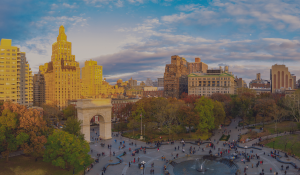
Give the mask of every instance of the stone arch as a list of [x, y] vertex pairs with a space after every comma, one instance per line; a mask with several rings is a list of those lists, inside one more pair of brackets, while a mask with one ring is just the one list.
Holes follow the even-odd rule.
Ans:
[[97, 115], [99, 118], [99, 136], [103, 139], [111, 139], [111, 110], [112, 108], [111, 99], [79, 99], [76, 104], [77, 114], [77, 116], [78, 120], [82, 120], [81, 131], [84, 135], [85, 140], [89, 142], [90, 142], [90, 122], [93, 117]]

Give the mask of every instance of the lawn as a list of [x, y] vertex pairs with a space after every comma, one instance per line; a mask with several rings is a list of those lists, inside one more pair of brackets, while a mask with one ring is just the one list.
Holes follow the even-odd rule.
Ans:
[[[186, 140], [196, 140], [200, 138], [202, 140], [207, 140], [210, 136], [211, 138], [211, 133], [200, 135], [194, 132], [192, 132], [190, 137], [189, 133], [184, 133], [171, 135], [170, 138], [170, 139], [175, 140], [181, 140], [182, 138]], [[152, 133], [147, 135], [146, 136], [146, 140], [149, 141], [167, 140], [168, 140], [169, 136], [170, 135], [164, 134], [166, 135], [162, 134]], [[127, 132], [123, 134], [124, 137], [128, 137], [133, 138], [133, 134]], [[140, 138], [140, 134], [135, 134], [134, 137], [134, 139], [138, 139]], [[159, 138], [162, 137], [162, 139]]]
[[[284, 151], [290, 154], [292, 154], [291, 146], [292, 146], [293, 141], [299, 139], [298, 135], [284, 135], [286, 136], [282, 136], [267, 140], [266, 140], [260, 143], [267, 145], [265, 146], [272, 148], [273, 148], [273, 141], [275, 141], [274, 144], [274, 148], [280, 150]], [[294, 152], [292, 153], [294, 154], [298, 157], [300, 157], [300, 143], [298, 140], [295, 145], [292, 148]], [[285, 149], [285, 139], [287, 142], [286, 151]]]
[[[285, 131], [296, 130], [297, 130], [297, 124], [295, 122], [289, 121], [284, 121], [282, 122], [277, 124], [278, 131], [280, 133]], [[264, 129], [263, 127], [264, 131], [268, 131], [270, 134], [274, 134], [278, 132], [276, 130], [275, 132], [275, 123], [270, 123], [272, 124], [265, 124]], [[262, 125], [257, 125], [256, 128], [258, 129], [262, 127]]]
[[[9, 158], [9, 162], [6, 162], [5, 159], [0, 159], [0, 175], [71, 175], [73, 174], [73, 170], [68, 171], [52, 165], [49, 163], [43, 162], [41, 158], [40, 158], [36, 163], [34, 158], [21, 155], [22, 156], [18, 156]], [[83, 170], [79, 172], [75, 175], [81, 175], [83, 174]]]

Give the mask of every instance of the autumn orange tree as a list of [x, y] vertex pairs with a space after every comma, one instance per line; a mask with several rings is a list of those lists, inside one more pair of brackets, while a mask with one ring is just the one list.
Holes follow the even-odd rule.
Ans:
[[[10, 126], [15, 133], [16, 139], [19, 134], [22, 133], [24, 138], [19, 144], [12, 149], [5, 149], [6, 156], [8, 152], [13, 151], [19, 149], [23, 150], [25, 154], [29, 154], [35, 157], [42, 157], [44, 153], [44, 145], [47, 141], [46, 135], [49, 134], [49, 129], [46, 124], [46, 123], [40, 115], [39, 111], [32, 109], [27, 109], [25, 106], [7, 102], [3, 104], [3, 109], [1, 117], [1, 127], [6, 126]], [[6, 120], [8, 114], [11, 116], [13, 116], [11, 120]], [[8, 144], [7, 139], [1, 143]]]

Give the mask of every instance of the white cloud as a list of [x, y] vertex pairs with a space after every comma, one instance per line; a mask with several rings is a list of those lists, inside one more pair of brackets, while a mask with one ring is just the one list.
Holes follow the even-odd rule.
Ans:
[[72, 5], [65, 3], [63, 3], [63, 6], [67, 8], [77, 8], [78, 7], [76, 3], [72, 3], [74, 4]]

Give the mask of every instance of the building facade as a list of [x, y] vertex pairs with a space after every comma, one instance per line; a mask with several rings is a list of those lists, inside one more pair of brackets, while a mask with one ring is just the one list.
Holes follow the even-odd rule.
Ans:
[[52, 45], [52, 51], [51, 62], [43, 64], [45, 65], [40, 67], [40, 72], [44, 75], [45, 81], [45, 95], [47, 104], [55, 104], [61, 109], [65, 108], [68, 104], [68, 100], [79, 99], [81, 95], [80, 71], [79, 63], [75, 61], [75, 55], [72, 55], [72, 46], [71, 42], [68, 42], [64, 27], [60, 26], [59, 30], [59, 34], [57, 38], [57, 42]]
[[25, 52], [21, 52], [21, 56], [20, 73], [20, 102], [19, 104], [27, 106], [32, 106], [33, 104], [33, 78], [31, 69], [26, 59], [26, 54]]
[[40, 73], [34, 74], [33, 81], [33, 89], [34, 87], [33, 96], [33, 105], [36, 106], [40, 106], [40, 107], [46, 102], [45, 99], [45, 88], [44, 75], [39, 72]]
[[271, 88], [271, 84], [270, 80], [264, 80], [261, 78], [261, 74], [259, 73], [257, 73], [256, 78], [255, 80], [251, 80], [249, 84], [249, 88]]
[[185, 58], [174, 55], [175, 56], [171, 56], [171, 64], [167, 64], [165, 68], [164, 79], [164, 96], [167, 97], [180, 98], [180, 95], [184, 92], [188, 93], [188, 77], [187, 77], [190, 73], [197, 72], [202, 72], [206, 73], [207, 69], [207, 65], [203, 63], [202, 63], [200, 58], [195, 58], [195, 63], [188, 63]]
[[290, 90], [294, 89], [294, 80], [291, 74], [288, 70], [288, 69], [289, 68], [284, 65], [280, 65], [274, 64], [276, 65], [273, 65], [270, 72], [271, 74], [271, 92], [274, 93], [284, 90]]
[[133, 80], [131, 76], [131, 80], [130, 78], [128, 81], [130, 87], [137, 86], [137, 80]]
[[90, 98], [96, 95], [100, 94], [101, 87], [102, 83], [102, 66], [98, 65], [97, 66], [97, 61], [89, 60], [90, 61], [85, 61], [85, 65], [82, 69], [82, 89], [81, 94], [82, 96], [87, 98], [90, 97]]
[[188, 95], [193, 95], [210, 96], [215, 93], [230, 94], [234, 94], [235, 92], [235, 79], [231, 72], [228, 72], [228, 67], [223, 71], [222, 69], [212, 70], [207, 70], [207, 73], [193, 73], [188, 75]]
[[187, 63], [188, 67], [189, 74], [194, 73], [205, 73], [208, 69], [208, 65], [200, 61], [202, 60], [199, 58], [195, 58], [195, 62], [189, 62]]
[[158, 83], [157, 87], [164, 87], [164, 78], [156, 78], [158, 79]]
[[1, 39], [0, 48], [0, 101], [10, 101], [14, 103], [18, 103], [22, 105], [31, 106], [33, 102], [33, 85], [32, 72], [26, 60], [25, 52], [20, 52], [19, 48], [15, 46], [12, 46], [12, 40], [8, 39]]
[[151, 78], [147, 78], [146, 83], [145, 81], [146, 86], [153, 86], [153, 80], [152, 82]]

